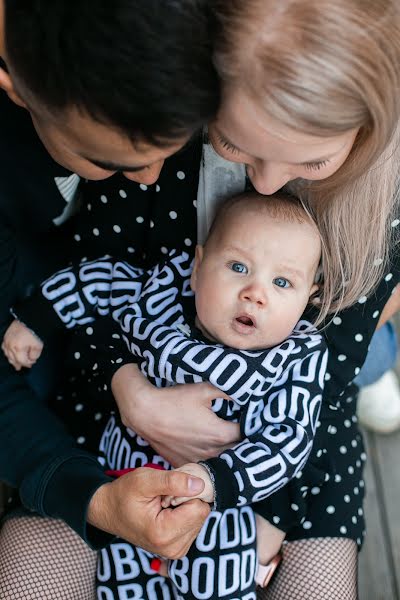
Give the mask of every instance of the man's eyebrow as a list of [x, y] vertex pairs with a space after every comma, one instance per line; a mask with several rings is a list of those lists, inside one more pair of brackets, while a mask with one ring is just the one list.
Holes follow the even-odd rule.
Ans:
[[99, 160], [84, 156], [83, 158], [98, 167], [107, 171], [135, 172], [141, 171], [147, 168], [149, 165], [137, 166], [132, 166], [120, 165], [112, 162]]

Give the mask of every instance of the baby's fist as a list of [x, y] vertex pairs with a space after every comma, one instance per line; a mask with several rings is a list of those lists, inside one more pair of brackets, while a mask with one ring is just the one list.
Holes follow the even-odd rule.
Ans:
[[214, 503], [214, 487], [209, 474], [206, 468], [200, 464], [196, 463], [188, 463], [174, 470], [187, 473], [203, 480], [205, 485], [203, 491], [196, 496], [192, 497], [181, 497], [163, 496], [162, 503], [163, 508], [167, 508], [171, 506], [177, 506], [194, 498], [197, 498], [205, 502], [210, 503]]
[[2, 349], [6, 357], [12, 366], [18, 371], [23, 367], [30, 368], [36, 363], [42, 352], [43, 348], [43, 344], [40, 339], [18, 320], [14, 320], [7, 330], [3, 338]]

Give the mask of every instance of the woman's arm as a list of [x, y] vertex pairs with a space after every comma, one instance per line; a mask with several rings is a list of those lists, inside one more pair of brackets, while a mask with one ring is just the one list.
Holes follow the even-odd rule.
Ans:
[[148, 441], [154, 449], [174, 466], [179, 466], [188, 462], [196, 462], [219, 454], [240, 440], [239, 424], [222, 420], [213, 413], [211, 406], [213, 398], [227, 396], [208, 383], [187, 384], [164, 388], [156, 388], [143, 376], [136, 365], [130, 364], [122, 367], [116, 372], [112, 380], [112, 390], [118, 405], [123, 423], [133, 429], [142, 437]]
[[398, 284], [394, 289], [392, 294], [390, 298], [385, 305], [383, 310], [381, 314], [377, 326], [377, 330], [382, 326], [396, 314], [400, 309], [400, 285]]

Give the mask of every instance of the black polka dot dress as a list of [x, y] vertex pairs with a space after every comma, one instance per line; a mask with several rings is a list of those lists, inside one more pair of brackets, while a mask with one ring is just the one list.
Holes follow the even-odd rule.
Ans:
[[[119, 174], [100, 182], [83, 182], [80, 187], [81, 205], [79, 213], [64, 226], [71, 242], [72, 262], [99, 257], [108, 254], [128, 261], [143, 268], [152, 267], [174, 248], [194, 255], [197, 236], [196, 209], [196, 199], [202, 143], [200, 138], [193, 141], [186, 149], [166, 161], [157, 183], [149, 186], [133, 182]], [[71, 334], [66, 359], [66, 374], [53, 403], [54, 410], [65, 422], [79, 444], [97, 454], [99, 437], [108, 419], [110, 411], [116, 409], [109, 386], [113, 373], [123, 364], [134, 360], [121, 340], [116, 323], [105, 317]]]
[[[368, 298], [362, 297], [355, 306], [337, 315], [325, 330], [329, 353], [325, 392], [317, 433], [309, 461], [296, 480], [253, 508], [286, 532], [288, 540], [316, 537], [349, 537], [361, 546], [365, 531], [363, 508], [364, 493], [363, 468], [366, 458], [362, 436], [358, 427], [356, 413], [357, 387], [351, 382], [361, 369], [380, 314], [400, 276], [397, 262], [385, 275], [375, 294]], [[201, 140], [195, 140], [188, 148], [167, 160], [157, 183], [149, 186], [137, 184], [117, 175], [105, 181], [82, 183], [81, 188], [81, 210], [67, 225], [75, 258], [97, 258], [105, 254], [124, 259], [145, 268], [155, 264], [172, 249], [194, 253], [196, 241], [196, 199], [201, 151]], [[79, 444], [97, 453], [100, 437], [111, 411], [116, 410], [110, 388], [111, 375], [123, 364], [134, 360], [122, 343], [115, 325], [109, 319], [102, 319], [72, 334], [66, 362], [68, 374], [54, 402], [55, 411], [65, 420]], [[400, 223], [396, 219], [393, 228]]]
[[[370, 297], [360, 297], [356, 305], [342, 312], [333, 319], [325, 331], [329, 352], [328, 367], [325, 379], [325, 392], [317, 431], [312, 451], [303, 472], [297, 476], [301, 483], [300, 487], [291, 484], [254, 508], [277, 526], [287, 532], [287, 540], [294, 540], [319, 537], [346, 537], [355, 541], [360, 549], [365, 535], [365, 522], [363, 508], [365, 489], [363, 470], [366, 458], [362, 435], [359, 429], [356, 414], [356, 405], [358, 389], [352, 382], [364, 363], [370, 342], [383, 308], [400, 278], [400, 260], [394, 260], [392, 266], [386, 272], [375, 294]], [[393, 228], [400, 223], [396, 219]]]

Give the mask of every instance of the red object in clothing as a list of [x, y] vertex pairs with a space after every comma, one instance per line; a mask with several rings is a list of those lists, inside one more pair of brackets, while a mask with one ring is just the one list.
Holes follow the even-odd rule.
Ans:
[[[127, 469], [113, 470], [107, 470], [106, 469], [105, 474], [116, 478], [124, 475], [128, 473], [136, 470], [136, 468], [125, 468]], [[151, 463], [147, 463], [143, 465], [143, 468], [150, 468], [158, 470], [164, 470], [166, 469], [162, 466], [157, 464]]]
[[159, 572], [162, 562], [160, 559], [156, 558], [153, 558], [150, 563], [150, 567], [153, 571], [158, 572]]

